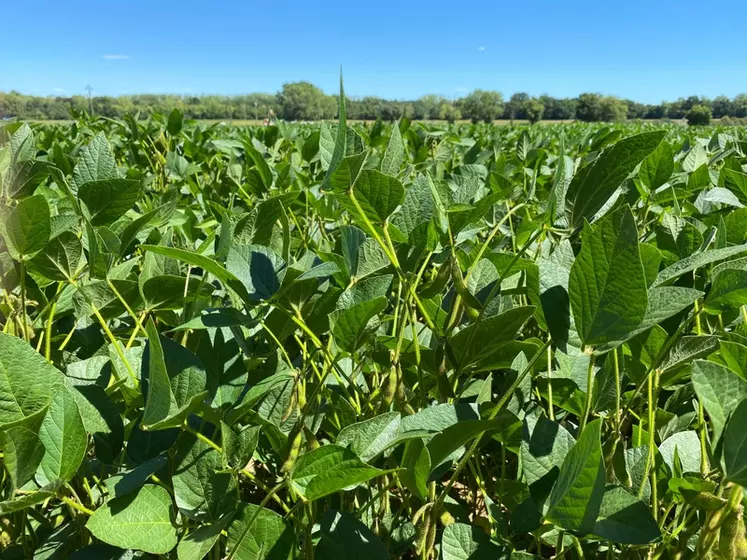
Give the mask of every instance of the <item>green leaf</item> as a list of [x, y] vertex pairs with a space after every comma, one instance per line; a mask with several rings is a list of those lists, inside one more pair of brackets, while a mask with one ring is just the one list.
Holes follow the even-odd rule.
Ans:
[[478, 526], [461, 523], [453, 523], [444, 528], [441, 541], [441, 560], [492, 560], [503, 557], [503, 549], [492, 541], [487, 533]]
[[64, 231], [52, 239], [46, 246], [41, 253], [37, 254], [29, 263], [29, 271], [34, 274], [38, 274], [49, 280], [60, 281], [68, 281], [73, 280], [83, 258], [83, 247], [79, 238], [71, 231]]
[[405, 194], [404, 188], [401, 182], [395, 178], [375, 170], [363, 169], [342, 191], [338, 186], [339, 180], [336, 173], [332, 183], [341, 205], [352, 215], [358, 226], [367, 231], [371, 229], [366, 222], [370, 222], [373, 226], [382, 226], [391, 215], [403, 201]]
[[292, 529], [277, 513], [253, 504], [242, 503], [228, 528], [227, 555], [227, 560], [289, 560], [295, 554], [296, 540]]
[[747, 252], [747, 244], [735, 246], [720, 249], [714, 249], [695, 254], [678, 261], [663, 270], [659, 273], [653, 286], [657, 286], [679, 277], [696, 269], [731, 257], [739, 254]]
[[78, 191], [79, 198], [86, 206], [90, 215], [90, 221], [93, 226], [107, 225], [114, 222], [132, 208], [140, 196], [141, 184], [138, 180], [120, 179], [105, 179], [85, 183], [81, 185]]
[[382, 160], [380, 169], [382, 173], [395, 177], [398, 175], [401, 166], [405, 156], [404, 146], [398, 124], [395, 124], [392, 128], [391, 136]]
[[642, 161], [638, 175], [641, 181], [650, 191], [654, 191], [668, 181], [671, 176], [674, 169], [674, 161], [671, 145], [666, 141], [662, 141], [655, 150]]
[[718, 312], [724, 308], [737, 308], [747, 303], [747, 270], [726, 269], [719, 272], [713, 280], [711, 288], [704, 302], [706, 309], [713, 312]]
[[112, 499], [95, 511], [86, 524], [86, 528], [97, 538], [106, 543], [126, 549], [130, 548], [154, 554], [166, 554], [176, 546], [177, 540], [172, 500], [168, 492], [163, 487], [148, 484], [137, 492], [123, 497]]
[[44, 455], [45, 451], [38, 434], [45, 415], [42, 411], [34, 415], [27, 417], [11, 427], [0, 432], [0, 445], [4, 452], [4, 465], [10, 475], [13, 489], [22, 487], [33, 478]]
[[584, 219], [591, 220], [610, 198], [621, 184], [640, 162], [655, 150], [665, 135], [664, 130], [639, 134], [619, 141], [601, 153], [591, 165], [576, 174], [570, 184], [566, 196], [566, 204], [571, 212], [570, 224], [573, 229], [582, 225]]
[[743, 400], [737, 407], [731, 416], [724, 432], [723, 449], [723, 465], [727, 480], [736, 484], [743, 486], [747, 486], [747, 400]]
[[0, 332], [0, 429], [6, 429], [12, 425], [38, 413], [47, 407], [64, 378], [63, 374], [49, 363], [22, 340]]
[[399, 412], [388, 412], [345, 427], [340, 431], [335, 443], [340, 446], [349, 448], [365, 462], [369, 461], [391, 446], [393, 442], [397, 441], [400, 433], [400, 421], [401, 417]]
[[548, 476], [554, 481], [566, 457], [575, 444], [574, 438], [562, 425], [548, 419], [538, 407], [534, 407], [524, 418], [524, 426], [520, 452], [524, 473], [530, 485]]
[[237, 487], [232, 474], [227, 472], [215, 472], [222, 469], [222, 457], [218, 451], [192, 434], [183, 434], [178, 441], [173, 467], [172, 480], [176, 505], [183, 514], [194, 519], [216, 521], [225, 514], [232, 511], [238, 499]]
[[633, 545], [645, 545], [661, 539], [661, 533], [657, 524], [651, 515], [649, 507], [643, 502], [630, 494], [625, 489], [618, 487], [608, 487], [604, 494], [598, 516], [594, 525], [593, 533], [597, 536], [615, 543]]
[[583, 244], [570, 272], [569, 285], [570, 300], [576, 327], [584, 345], [594, 346], [624, 339], [641, 324], [646, 312], [648, 299], [646, 282], [638, 246], [638, 235], [634, 218], [628, 206], [623, 206], [617, 211], [601, 220], [593, 230], [587, 225], [584, 229]]
[[588, 424], [574, 446], [567, 455], [560, 469], [557, 481], [550, 495], [546, 519], [565, 529], [587, 533], [592, 532], [601, 504], [604, 492], [605, 476], [601, 445], [601, 419], [597, 419]]
[[713, 431], [714, 441], [719, 440], [729, 417], [743, 400], [747, 399], [747, 381], [722, 365], [709, 361], [697, 360], [692, 364], [692, 383], [696, 394], [708, 414]]
[[314, 552], [315, 560], [388, 560], [389, 556], [386, 546], [369, 528], [358, 520], [354, 515], [333, 510], [327, 510], [320, 520], [320, 536]]
[[534, 312], [534, 307], [530, 306], [512, 308], [501, 314], [485, 318], [480, 321], [469, 325], [452, 336], [449, 342], [460, 367], [463, 369], [489, 356], [495, 352], [503, 345], [512, 341], [525, 322]]
[[639, 326], [629, 333], [624, 338], [602, 346], [598, 348], [599, 353], [604, 352], [648, 330], [689, 307], [693, 305], [699, 298], [703, 296], [703, 292], [689, 288], [674, 286], [662, 286], [649, 289], [647, 307], [645, 315]]
[[141, 249], [161, 255], [179, 260], [195, 267], [198, 267], [211, 274], [232, 289], [247, 301], [250, 299], [246, 289], [240, 280], [215, 260], [197, 253], [171, 247], [148, 245], [140, 245]]
[[71, 187], [76, 192], [80, 187], [86, 183], [115, 178], [117, 177], [117, 170], [115, 158], [110, 144], [103, 132], [99, 132], [81, 151], [78, 161], [74, 169]]
[[370, 330], [368, 326], [370, 321], [387, 307], [387, 299], [382, 296], [353, 305], [348, 308], [333, 313], [329, 318], [334, 325], [332, 329], [336, 344], [342, 349], [350, 353], [355, 352], [363, 343]]
[[147, 387], [145, 391], [145, 406], [142, 423], [144, 429], [158, 430], [179, 426], [189, 413], [207, 397], [206, 384], [206, 373], [201, 361], [188, 350], [167, 338], [160, 335], [151, 319], [146, 328], [148, 335], [148, 344], [143, 359], [143, 368], [147, 367]]
[[226, 270], [243, 284], [250, 300], [259, 301], [270, 299], [280, 288], [286, 269], [286, 262], [273, 251], [267, 247], [254, 245], [233, 245], [229, 251], [226, 263]]
[[231, 518], [229, 515], [219, 521], [210, 525], [203, 525], [186, 535], [179, 543], [177, 549], [177, 556], [178, 560], [202, 560], [215, 545]]
[[[340, 73], [340, 92], [338, 100], [339, 106], [339, 118], [334, 146], [330, 156], [322, 157], [322, 161], [327, 160], [327, 167], [325, 176], [322, 185], [323, 189], [328, 183], [332, 175], [335, 171], [345, 155], [347, 140], [346, 104], [342, 72]], [[327, 134], [325, 136], [325, 128], [322, 127], [320, 138], [320, 155], [324, 156], [323, 152], [329, 153], [329, 142], [325, 137], [330, 134], [328, 127], [326, 130]]]
[[302, 495], [309, 502], [340, 491], [349, 487], [353, 487], [390, 472], [381, 470], [370, 466], [362, 462], [358, 456], [350, 450], [339, 446], [330, 444], [323, 446], [301, 455], [295, 465], [291, 475], [291, 482], [295, 491]]
[[5, 516], [15, 512], [23, 510], [35, 505], [45, 502], [54, 496], [58, 486], [51, 485], [40, 490], [26, 494], [1, 502], [0, 503], [0, 515]]
[[[665, 464], [668, 466], [673, 473], [680, 470], [680, 465], [682, 473], [696, 473], [700, 472], [701, 458], [701, 453], [700, 442], [696, 431], [686, 431], [678, 432], [665, 439], [659, 447], [659, 451]], [[675, 464], [677, 456], [680, 464]]]
[[51, 231], [50, 210], [46, 197], [39, 195], [34, 195], [21, 201], [13, 208], [1, 215], [2, 221], [0, 232], [5, 240], [8, 251], [15, 260], [26, 261], [43, 250], [49, 241]]
[[74, 477], [86, 454], [88, 443], [88, 438], [75, 398], [67, 388], [61, 388], [56, 393], [49, 406], [39, 431], [39, 439], [45, 450], [44, 455], [40, 463], [40, 471], [43, 475], [44, 483], [49, 483], [57, 481], [68, 482]]
[[131, 470], [114, 475], [108, 478], [103, 482], [109, 494], [110, 498], [118, 498], [134, 492], [143, 486], [152, 475], [156, 473], [166, 465], [169, 458], [165, 455], [159, 455], [144, 462]]

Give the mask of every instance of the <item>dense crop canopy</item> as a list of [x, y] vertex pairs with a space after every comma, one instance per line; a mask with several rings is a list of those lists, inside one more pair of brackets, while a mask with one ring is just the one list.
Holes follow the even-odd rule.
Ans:
[[144, 121], [83, 118], [68, 127], [9, 123], [0, 129], [0, 295], [0, 446], [2, 457], [0, 549], [4, 558], [226, 558], [239, 560], [437, 558], [736, 558], [745, 554], [742, 489], [747, 479], [747, 142], [741, 130], [640, 125], [440, 126], [408, 122], [349, 124], [343, 102], [338, 123], [241, 128], [185, 122], [178, 111]]

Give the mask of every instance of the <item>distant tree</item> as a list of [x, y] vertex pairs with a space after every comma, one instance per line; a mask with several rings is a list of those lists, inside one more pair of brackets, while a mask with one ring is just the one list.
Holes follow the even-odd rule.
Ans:
[[488, 123], [491, 122], [501, 114], [503, 109], [503, 97], [499, 92], [482, 90], [476, 90], [471, 93], [461, 100], [460, 108], [464, 116], [471, 119], [474, 124], [481, 121]]
[[457, 120], [461, 119], [461, 114], [460, 110], [451, 103], [447, 102], [442, 103], [439, 109], [439, 114], [438, 119], [445, 120], [451, 124]]
[[710, 124], [711, 118], [711, 109], [704, 105], [695, 105], [686, 113], [686, 118], [689, 126], [706, 126]]
[[526, 117], [532, 125], [539, 122], [542, 118], [545, 108], [542, 102], [539, 99], [533, 98], [524, 103], [524, 110]]
[[545, 119], [554, 120], [567, 120], [575, 118], [576, 102], [572, 99], [560, 99], [552, 97], [548, 95], [542, 95], [539, 99], [545, 107], [544, 116]]
[[722, 95], [723, 96], [716, 96], [711, 103], [713, 117], [718, 118], [726, 116], [733, 116], [734, 112], [734, 108], [731, 100], [727, 97]]
[[738, 118], [743, 118], [747, 117], [747, 94], [739, 94], [734, 98], [733, 102], [734, 112], [734, 116]]
[[627, 105], [623, 100], [610, 96], [605, 96], [600, 99], [599, 104], [599, 120], [607, 122], [617, 122], [626, 120], [628, 110]]
[[448, 100], [438, 95], [429, 94], [421, 97], [413, 103], [414, 118], [420, 120], [434, 120], [438, 119], [441, 105]]
[[601, 112], [600, 103], [601, 99], [601, 95], [593, 93], [585, 93], [578, 96], [576, 107], [576, 119], [586, 122], [600, 121]]
[[528, 117], [525, 110], [526, 103], [530, 100], [530, 96], [527, 93], [519, 92], [513, 94], [506, 105], [506, 117], [512, 121], [516, 119], [527, 119]]
[[318, 88], [309, 82], [284, 83], [282, 90], [278, 95], [278, 101], [281, 117], [286, 120], [318, 120], [334, 117], [335, 109], [335, 101], [333, 97], [328, 96]]

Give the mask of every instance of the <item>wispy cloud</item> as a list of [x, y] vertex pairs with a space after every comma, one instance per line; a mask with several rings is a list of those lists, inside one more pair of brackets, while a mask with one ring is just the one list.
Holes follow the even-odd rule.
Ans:
[[62, 88], [53, 88], [53, 92], [58, 93], [63, 93], [67, 91], [66, 89]]
[[126, 60], [130, 58], [129, 55], [115, 54], [104, 54], [102, 58], [106, 60]]
[[476, 51], [483, 52], [487, 49], [486, 48], [485, 46], [478, 46]]

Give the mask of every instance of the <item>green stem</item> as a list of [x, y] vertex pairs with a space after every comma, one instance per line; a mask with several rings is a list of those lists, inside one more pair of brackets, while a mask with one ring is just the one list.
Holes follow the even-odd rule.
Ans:
[[[486, 420], [493, 420], [502, 409], [529, 373], [538, 360], [545, 352], [550, 343], [549, 339], [534, 355], [525, 368], [518, 376], [493, 409], [488, 416]], [[462, 457], [458, 463], [449, 481], [440, 494], [436, 502], [436, 506], [440, 506], [444, 500], [463, 469], [476, 450], [482, 438], [482, 434], [479, 434], [475, 439], [469, 449]]]
[[579, 433], [583, 432], [588, 420], [588, 417], [591, 412], [592, 407], [593, 393], [594, 370], [595, 356], [592, 352], [589, 356], [589, 362], [587, 372], [587, 389], [584, 410], [580, 420], [579, 429]]
[[29, 326], [26, 319], [26, 285], [25, 278], [26, 274], [24, 261], [21, 259], [20, 266], [20, 286], [21, 308], [21, 321], [23, 337], [28, 344], [30, 341]]

